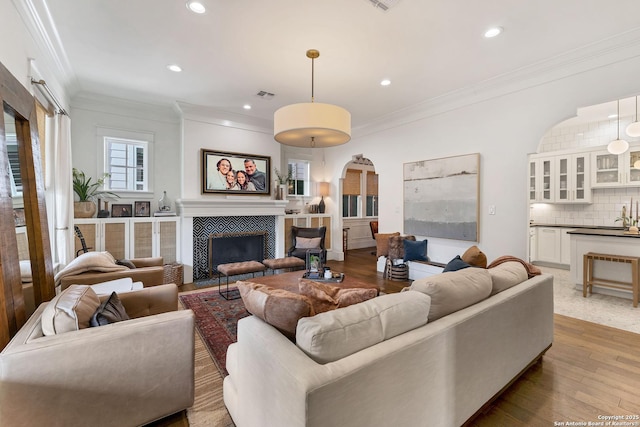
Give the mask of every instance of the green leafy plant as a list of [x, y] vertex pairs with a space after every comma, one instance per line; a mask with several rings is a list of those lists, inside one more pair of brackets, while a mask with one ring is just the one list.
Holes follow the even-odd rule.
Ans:
[[276, 168], [275, 167], [274, 172], [277, 177], [279, 184], [285, 184], [292, 180], [293, 178], [290, 170], [286, 175], [282, 172], [281, 172]]
[[93, 182], [91, 177], [86, 177], [85, 173], [73, 167], [73, 186], [74, 192], [78, 195], [79, 201], [83, 202], [86, 201], [94, 201], [98, 196], [107, 195], [115, 198], [119, 198], [119, 196], [111, 192], [98, 190], [104, 183], [106, 179], [110, 177], [110, 174], [106, 173], [100, 178]]
[[623, 221], [622, 222], [624, 227], [625, 226], [630, 225], [630, 226], [634, 226], [638, 225], [638, 218], [636, 217], [635, 219], [628, 216], [622, 216], [617, 218], [616, 218], [615, 222]]

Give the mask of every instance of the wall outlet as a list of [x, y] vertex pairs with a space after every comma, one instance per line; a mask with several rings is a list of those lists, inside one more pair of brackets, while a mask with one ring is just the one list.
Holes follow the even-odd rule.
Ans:
[[496, 213], [496, 206], [494, 205], [490, 205], [489, 208], [489, 214], [491, 215], [495, 215]]

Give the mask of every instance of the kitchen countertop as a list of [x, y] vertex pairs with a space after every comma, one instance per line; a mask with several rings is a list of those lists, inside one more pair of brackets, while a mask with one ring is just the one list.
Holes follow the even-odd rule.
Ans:
[[610, 229], [576, 229], [568, 232], [568, 234], [585, 235], [595, 236], [616, 237], [635, 238], [639, 238], [640, 234], [625, 234], [625, 231], [621, 229], [612, 230]]
[[549, 227], [566, 228], [570, 228], [582, 230], [584, 229], [597, 230], [612, 230], [623, 231], [623, 227], [617, 226], [601, 226], [585, 225], [563, 224], [556, 224], [534, 223], [530, 223], [529, 226], [532, 227]]

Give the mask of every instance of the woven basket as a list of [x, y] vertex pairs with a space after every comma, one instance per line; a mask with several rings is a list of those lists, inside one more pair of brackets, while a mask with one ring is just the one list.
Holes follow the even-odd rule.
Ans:
[[407, 281], [409, 278], [409, 268], [407, 264], [401, 264], [395, 265], [389, 260], [387, 260], [385, 267], [384, 277], [388, 279], [395, 281]]
[[183, 285], [183, 264], [177, 263], [170, 264], [164, 264], [164, 284], [174, 283], [178, 286]]

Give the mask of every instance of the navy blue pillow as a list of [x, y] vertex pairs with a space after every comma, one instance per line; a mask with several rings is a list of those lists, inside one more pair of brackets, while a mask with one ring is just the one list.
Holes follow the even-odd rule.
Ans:
[[414, 241], [406, 239], [403, 241], [404, 249], [404, 262], [411, 261], [428, 261], [427, 252], [427, 239], [420, 241]]
[[470, 267], [472, 266], [461, 259], [460, 255], [458, 255], [447, 264], [443, 270], [443, 272], [451, 271], [455, 271]]

